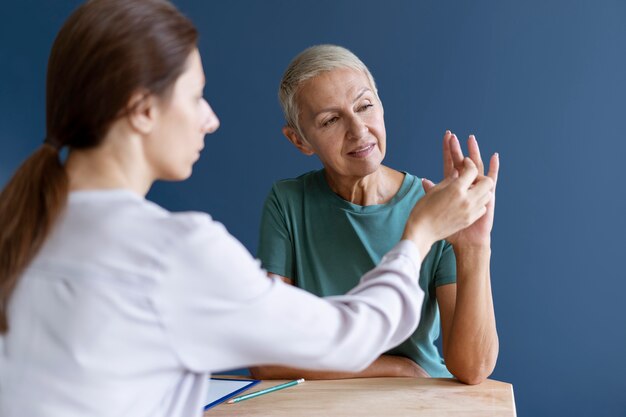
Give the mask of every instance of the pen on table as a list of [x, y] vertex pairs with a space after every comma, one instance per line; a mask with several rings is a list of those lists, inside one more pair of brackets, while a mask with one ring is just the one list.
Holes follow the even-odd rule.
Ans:
[[254, 392], [244, 395], [233, 398], [227, 401], [228, 404], [232, 404], [241, 401], [256, 397], [262, 395], [293, 386], [297, 385], [305, 381], [303, 378], [282, 384], [281, 384], [265, 389]]

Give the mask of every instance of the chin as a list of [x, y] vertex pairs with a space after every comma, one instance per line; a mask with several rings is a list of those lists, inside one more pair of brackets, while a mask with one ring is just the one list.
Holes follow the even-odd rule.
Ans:
[[191, 166], [186, 172], [182, 173], [181, 174], [179, 181], [182, 181], [187, 179], [190, 178], [193, 172], [193, 170]]
[[192, 174], [193, 170], [192, 171], [192, 166], [189, 166], [189, 168], [185, 170], [172, 171], [161, 177], [162, 180], [167, 181], [183, 181], [189, 178]]
[[353, 166], [352, 172], [358, 176], [364, 177], [374, 173], [380, 169], [382, 162], [381, 160], [368, 160], [363, 162], [357, 166]]

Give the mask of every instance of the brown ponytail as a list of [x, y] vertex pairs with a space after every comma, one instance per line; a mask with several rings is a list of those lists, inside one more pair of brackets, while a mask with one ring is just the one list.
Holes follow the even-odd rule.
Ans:
[[22, 164], [0, 194], [0, 334], [9, 331], [7, 312], [9, 301], [22, 273], [38, 252], [66, 203], [69, 181], [59, 155], [59, 149], [66, 146], [69, 150], [94, 148], [99, 145], [113, 122], [126, 114], [128, 102], [133, 94], [140, 91], [166, 98], [177, 78], [184, 72], [186, 59], [195, 47], [197, 40], [197, 32], [193, 24], [166, 0], [91, 0], [79, 7], [65, 22], [53, 44], [48, 64], [46, 102], [46, 116], [48, 140]]
[[44, 144], [24, 162], [5, 187], [0, 196], [0, 333], [8, 331], [8, 326], [6, 314], [8, 299], [16, 284], [18, 277], [40, 248], [55, 220], [64, 207], [68, 191], [68, 181], [66, 173], [59, 159], [59, 151], [51, 144]]

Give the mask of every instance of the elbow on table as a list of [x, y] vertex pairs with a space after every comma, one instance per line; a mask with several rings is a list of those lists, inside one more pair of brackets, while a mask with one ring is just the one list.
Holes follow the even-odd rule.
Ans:
[[477, 385], [481, 383], [489, 377], [493, 371], [493, 367], [490, 367], [482, 365], [476, 365], [478, 366], [462, 367], [456, 368], [453, 366], [448, 366], [449, 371], [453, 374], [456, 379], [465, 384], [470, 385]]
[[476, 385], [481, 383], [491, 375], [496, 365], [498, 354], [498, 345], [496, 343], [494, 348], [490, 349], [487, 353], [468, 355], [464, 355], [458, 349], [453, 351], [447, 350], [447, 356], [444, 356], [446, 365], [450, 373], [460, 381], [468, 385]]
[[486, 379], [487, 379], [489, 375], [487, 374], [482, 375], [477, 373], [475, 374], [471, 374], [463, 375], [465, 374], [455, 375], [455, 376], [459, 381], [465, 383], [463, 384], [472, 385], [477, 385], [481, 383]]

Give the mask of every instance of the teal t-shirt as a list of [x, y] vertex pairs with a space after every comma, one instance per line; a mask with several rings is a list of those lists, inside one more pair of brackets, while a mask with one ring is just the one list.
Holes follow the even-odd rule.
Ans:
[[[270, 272], [291, 278], [297, 286], [319, 296], [341, 295], [353, 288], [364, 274], [376, 266], [384, 255], [400, 240], [408, 217], [414, 205], [425, 194], [420, 179], [407, 173], [397, 194], [386, 204], [366, 206], [360, 206], [344, 200], [333, 192], [328, 185], [323, 170], [310, 172], [293, 179], [282, 180], [275, 183], [265, 203], [262, 216], [258, 254], [264, 268]], [[433, 377], [451, 377], [434, 343], [440, 333], [440, 322], [435, 290], [439, 286], [456, 282], [456, 263], [452, 246], [445, 241], [436, 242], [422, 263], [419, 282], [425, 294], [420, 323], [416, 331], [409, 339], [387, 353], [411, 358]]]

